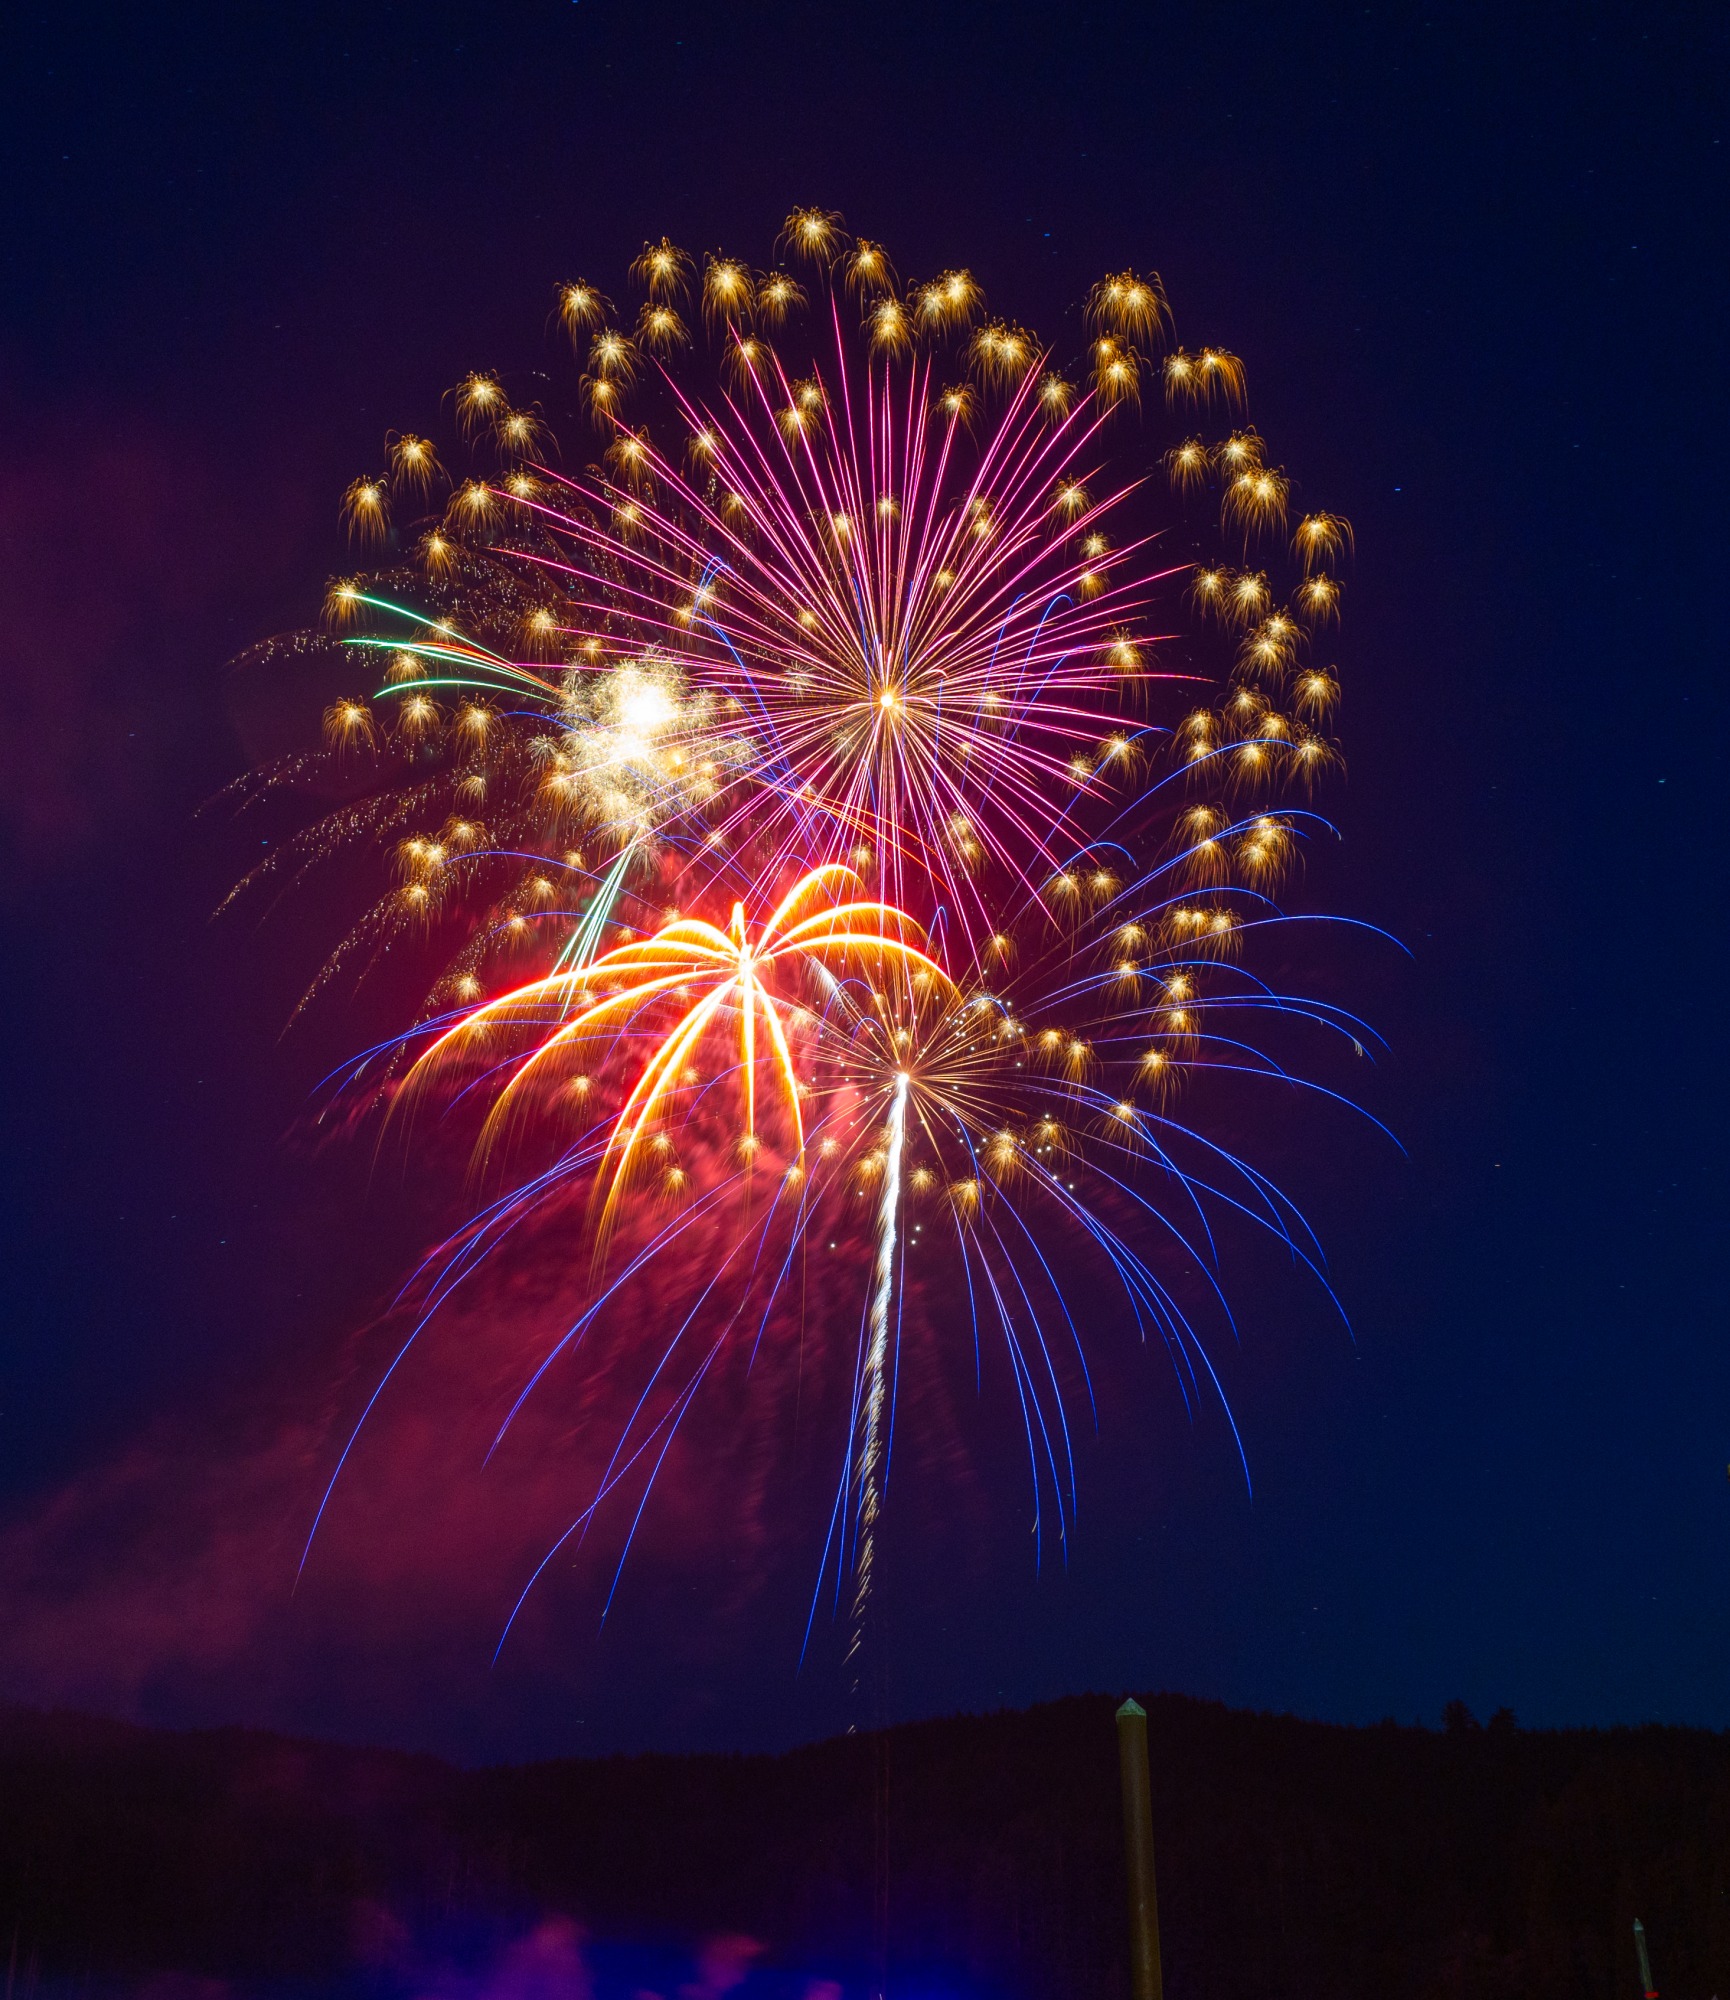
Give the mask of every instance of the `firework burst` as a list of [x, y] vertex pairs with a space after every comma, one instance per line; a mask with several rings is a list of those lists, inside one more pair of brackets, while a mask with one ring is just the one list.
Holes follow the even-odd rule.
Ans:
[[[1291, 1202], [1177, 1111], [1179, 1090], [1213, 1069], [1295, 1080], [1249, 1034], [1257, 1017], [1295, 1014], [1360, 1046], [1366, 1031], [1335, 1009], [1274, 991], [1249, 960], [1315, 817], [1307, 798], [1340, 757], [1327, 729], [1340, 689], [1322, 645], [1338, 621], [1349, 526], [1326, 511], [1289, 521], [1294, 483], [1244, 421], [1244, 366], [1223, 348], [1177, 348], [1157, 276], [1114, 273], [1085, 302], [1090, 344], [1071, 370], [1024, 327], [993, 317], [966, 270], [902, 288], [886, 252], [822, 210], [798, 210], [780, 240], [798, 275], [651, 242], [632, 269], [634, 320], [583, 281], [559, 293], [595, 463], [487, 373], [459, 386], [448, 444], [392, 433], [389, 478], [357, 479], [342, 500], [350, 535], [383, 566], [331, 586], [324, 631], [274, 643], [269, 658], [335, 649], [366, 683], [326, 711], [326, 745], [249, 779], [244, 800], [317, 785], [343, 794], [235, 892], [309, 874], [341, 853], [378, 852], [391, 878], [315, 981], [315, 994], [408, 944], [435, 966], [418, 1019], [344, 1069], [341, 1095], [374, 1094], [392, 1118], [482, 1103], [476, 1155], [501, 1185], [411, 1287], [423, 1323], [531, 1211], [579, 1196], [593, 1295], [540, 1362], [499, 1435], [554, 1362], [682, 1245], [711, 1245], [688, 1318], [649, 1354], [643, 1398], [553, 1555], [623, 1491], [642, 1505], [695, 1393], [726, 1350], [786, 1316], [785, 1275], [813, 1228], [845, 1230], [865, 1248], [852, 1416], [821, 1575], [851, 1581], [852, 1653], [862, 1646], [875, 1571], [911, 1228], [950, 1242], [973, 1328], [999, 1332], [1026, 1424], [1036, 1519], [1066, 1536], [1076, 1479], [1055, 1342], [1087, 1363], [1045, 1245], [1059, 1231], [1115, 1275], [1137, 1327], [1166, 1341], [1187, 1400], [1218, 1389], [1205, 1346], [1159, 1270], [1167, 1251], [1211, 1275], [1210, 1211], [1250, 1216], [1320, 1275], [1319, 1253]], [[1181, 436], [1162, 448], [1171, 499], [1118, 466], [1145, 463], [1143, 400], [1158, 381]]]

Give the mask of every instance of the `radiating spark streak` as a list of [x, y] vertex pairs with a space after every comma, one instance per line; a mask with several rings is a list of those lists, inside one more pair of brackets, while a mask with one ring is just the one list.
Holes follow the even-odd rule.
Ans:
[[[1060, 1472], [1043, 1401], [1039, 1395], [1025, 1350], [1018, 1346], [1019, 1361], [1026, 1371], [1029, 1396], [1038, 1418], [1058, 1512], [1059, 1540], [1067, 1558], [1068, 1520], [1063, 1507], [1064, 1488], [1068, 1486], [1070, 1513], [1074, 1511], [1077, 1492], [1073, 1448], [1063, 1396], [1040, 1316], [1018, 1265], [1006, 1252], [1003, 1267], [1020, 1297], [1035, 1345], [1043, 1362], [1052, 1394], [1051, 1405], [1064, 1446], [1067, 1483]], [[1000, 1248], [1006, 1249], [994, 1218], [988, 1224]]]
[[1035, 1430], [1038, 1407], [1010, 1308], [1004, 1294], [1000, 1277], [987, 1261], [982, 1266], [986, 1284], [996, 1307], [1020, 1409], [1028, 1454], [1033, 1503], [1032, 1533], [1034, 1542], [1036, 1570], [1042, 1559], [1044, 1530], [1043, 1489]]
[[[601, 1505], [665, 1429], [667, 1436], [643, 1490], [602, 1614], [603, 1623], [623, 1572], [625, 1556], [676, 1429], [713, 1361], [725, 1346], [730, 1329], [725, 1326], [694, 1374], [669, 1407], [627, 1455], [631, 1431], [661, 1371], [667, 1364], [698, 1313], [701, 1298], [686, 1318], [645, 1388], [591, 1500], [555, 1541], [530, 1576], [506, 1620], [492, 1658], [495, 1666], [520, 1612], [546, 1568], [573, 1535], [584, 1536]], [[713, 1290], [744, 1239], [729, 1251], [722, 1267], [704, 1288], [703, 1297]], [[759, 1245], [766, 1236], [771, 1216], [759, 1232]]]
[[607, 1285], [558, 1341], [545, 1354], [509, 1409], [487, 1453], [490, 1459], [552, 1365], [577, 1341], [615, 1295], [673, 1242], [732, 1190], [732, 1182], [725, 1182], [701, 1195], [688, 1211], [658, 1233]]
[[[1080, 1334], [1056, 1276], [1025, 1219], [1015, 1208], [1006, 1206], [1005, 1212], [1016, 1224], [1025, 1238], [1029, 1249], [1043, 1270], [1053, 1295], [1068, 1327], [1086, 1392], [1094, 1427], [1098, 1430], [1098, 1405], [1091, 1374]], [[1071, 1501], [1072, 1509], [1076, 1504], [1076, 1491], [1073, 1449], [1069, 1447]], [[1069, 1444], [1066, 1424], [1065, 1429], [1066, 1448]]]

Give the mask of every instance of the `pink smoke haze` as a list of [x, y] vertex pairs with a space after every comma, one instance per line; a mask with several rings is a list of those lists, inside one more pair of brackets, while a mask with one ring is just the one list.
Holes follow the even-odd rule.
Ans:
[[[844, 1445], [858, 1285], [851, 1264], [832, 1297], [812, 1286], [805, 1319], [774, 1319], [753, 1359], [749, 1339], [735, 1339], [696, 1400], [643, 1508], [605, 1628], [601, 1619], [643, 1491], [641, 1476], [628, 1478], [540, 1578], [495, 1668], [491, 1657], [523, 1584], [593, 1495], [680, 1306], [671, 1267], [551, 1367], [500, 1443], [500, 1425], [548, 1347], [581, 1307], [587, 1270], [570, 1217], [552, 1214], [461, 1292], [426, 1327], [380, 1397], [346, 1462], [301, 1570], [305, 1540], [344, 1443], [411, 1322], [400, 1316], [355, 1335], [342, 1358], [292, 1378], [271, 1410], [224, 1407], [157, 1422], [108, 1461], [78, 1475], [0, 1531], [0, 1698], [157, 1721], [228, 1718], [316, 1732], [338, 1731], [425, 1742], [414, 1717], [454, 1709], [482, 1715], [509, 1707], [526, 1686], [561, 1687], [574, 1719], [614, 1681], [636, 1678], [645, 1655], [665, 1665], [695, 1723], [717, 1682], [738, 1671], [775, 1673], [794, 1692], [799, 1648]], [[920, 1376], [923, 1393], [903, 1399], [895, 1476], [938, 1497], [947, 1535], [992, 1540], [988, 1506], [961, 1440], [971, 1428], [972, 1348], [928, 1339], [910, 1326], [904, 1367]]]

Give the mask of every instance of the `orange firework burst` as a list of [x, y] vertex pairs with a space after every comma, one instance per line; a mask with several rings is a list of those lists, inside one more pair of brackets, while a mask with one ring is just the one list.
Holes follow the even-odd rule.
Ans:
[[445, 1066], [496, 1035], [526, 1036], [530, 1046], [498, 1090], [482, 1136], [488, 1146], [533, 1086], [563, 1087], [600, 1040], [627, 1033], [645, 1050], [599, 1160], [595, 1183], [603, 1232], [651, 1133], [697, 1085], [692, 1069], [707, 1037], [718, 1028], [735, 1032], [743, 1120], [738, 1145], [748, 1161], [758, 1148], [758, 1077], [764, 1055], [784, 1110], [792, 1168], [804, 1167], [805, 1127], [785, 989], [789, 974], [860, 969], [879, 980], [888, 973], [949, 983], [948, 975], [919, 945], [920, 929], [908, 915], [881, 900], [834, 900], [834, 889], [860, 879], [851, 867], [831, 862], [806, 873], [758, 925], [749, 923], [743, 902], [735, 902], [726, 929], [697, 917], [677, 918], [642, 940], [617, 946], [577, 970], [555, 973], [500, 995], [468, 1011], [420, 1056], [410, 1074], [410, 1085], [424, 1085]]

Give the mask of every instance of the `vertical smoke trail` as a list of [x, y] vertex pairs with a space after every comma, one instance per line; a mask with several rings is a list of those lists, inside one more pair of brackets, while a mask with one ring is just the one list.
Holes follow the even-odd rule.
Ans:
[[878, 1214], [878, 1247], [865, 1362], [865, 1416], [858, 1461], [858, 1551], [852, 1637], [847, 1658], [855, 1664], [854, 1693], [858, 1687], [856, 1664], [862, 1650], [864, 1617], [872, 1586], [875, 1530], [880, 1504], [879, 1468], [882, 1452], [882, 1425], [898, 1222], [908, 1080], [904, 1073], [897, 1080], [888, 1118], [885, 1169]]

